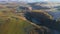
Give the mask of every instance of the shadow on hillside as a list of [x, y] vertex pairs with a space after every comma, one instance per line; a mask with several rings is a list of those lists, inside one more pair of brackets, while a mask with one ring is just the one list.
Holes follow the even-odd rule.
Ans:
[[[50, 16], [46, 14], [45, 14], [42, 12], [26, 12], [25, 14], [25, 18], [30, 21], [40, 26], [48, 27], [43, 29], [45, 31], [49, 30], [46, 28], [49, 28], [50, 34], [51, 34], [52, 30], [55, 30], [60, 31], [60, 21], [55, 21], [57, 20], [50, 19]], [[39, 29], [35, 29], [38, 31], [38, 30], [41, 31]], [[49, 33], [44, 32], [47, 34]]]

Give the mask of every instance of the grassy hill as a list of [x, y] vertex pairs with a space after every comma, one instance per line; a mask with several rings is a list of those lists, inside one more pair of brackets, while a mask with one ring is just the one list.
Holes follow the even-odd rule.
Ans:
[[[8, 11], [0, 11], [0, 34], [28, 34], [29, 31], [32, 27], [32, 25], [31, 25], [27, 22], [19, 18], [21, 16], [17, 17], [17, 14], [11, 13], [13, 12], [6, 10]], [[16, 16], [16, 17], [15, 18], [15, 16]]]

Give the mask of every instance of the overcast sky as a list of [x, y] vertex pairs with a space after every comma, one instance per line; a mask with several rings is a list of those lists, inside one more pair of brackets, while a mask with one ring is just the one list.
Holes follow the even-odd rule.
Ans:
[[[34, 2], [45, 1], [57, 2], [60, 2], [60, 0], [18, 0], [21, 1], [30, 2]], [[8, 1], [6, 0], [0, 0], [1, 1]], [[16, 0], [9, 0], [12, 1], [18, 1]]]

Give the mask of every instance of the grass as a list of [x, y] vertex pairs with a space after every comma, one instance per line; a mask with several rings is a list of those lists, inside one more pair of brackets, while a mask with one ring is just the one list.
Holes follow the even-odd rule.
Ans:
[[0, 34], [28, 34], [29, 31], [32, 27], [32, 25], [27, 22], [23, 20], [18, 17], [14, 17], [14, 16], [18, 16], [17, 15], [11, 12], [8, 11], [8, 9], [5, 13], [2, 11], [0, 11]]

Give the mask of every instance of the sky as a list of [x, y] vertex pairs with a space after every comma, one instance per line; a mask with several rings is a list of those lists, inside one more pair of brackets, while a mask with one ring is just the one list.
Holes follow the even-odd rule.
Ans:
[[[60, 0], [18, 0], [20, 1], [31, 2], [35, 2], [46, 1], [56, 2], [60, 2]], [[0, 0], [1, 1], [9, 1], [7, 0]], [[16, 0], [8, 0], [11, 1], [18, 1]]]
[[[24, 0], [29, 2], [34, 2], [45, 1], [57, 2], [60, 2], [60, 0]], [[23, 0], [22, 0], [22, 1], [23, 1]]]

